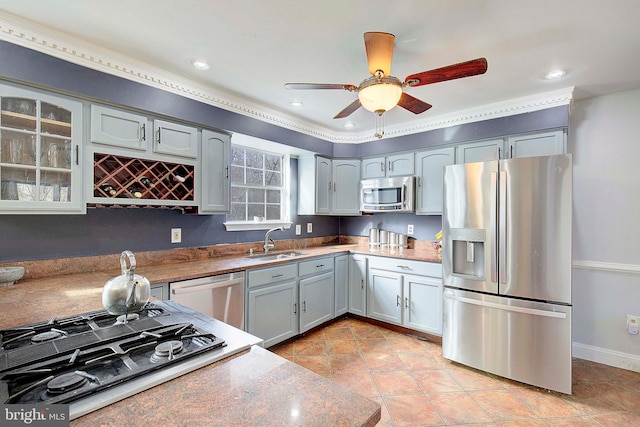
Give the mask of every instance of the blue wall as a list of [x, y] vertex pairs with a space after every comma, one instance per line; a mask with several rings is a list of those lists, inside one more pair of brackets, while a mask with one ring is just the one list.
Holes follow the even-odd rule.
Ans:
[[[183, 120], [203, 126], [244, 134], [335, 157], [357, 157], [409, 150], [536, 130], [568, 126], [568, 107], [562, 107], [437, 130], [362, 144], [336, 144], [286, 129], [158, 89], [76, 65], [23, 47], [0, 41], [0, 79], [18, 82], [98, 102], [119, 105], [175, 120]], [[181, 247], [197, 247], [225, 243], [259, 242], [265, 236], [263, 231], [227, 232], [224, 227], [225, 215], [199, 216], [158, 209], [89, 209], [86, 215], [0, 215], [0, 262], [111, 254], [127, 249], [134, 251], [160, 250]], [[414, 238], [433, 241], [433, 236], [441, 227], [441, 217], [406, 214], [378, 214], [359, 217], [296, 216], [297, 187], [295, 180], [292, 184], [292, 221], [303, 225], [303, 237], [331, 236], [337, 234], [367, 236], [371, 226], [406, 234], [407, 224], [415, 224]], [[182, 228], [182, 244], [170, 244], [170, 228]], [[293, 228], [273, 236], [276, 240], [296, 237]], [[306, 222], [313, 222], [313, 233], [306, 234]], [[292, 160], [292, 176], [297, 176], [297, 161]]]

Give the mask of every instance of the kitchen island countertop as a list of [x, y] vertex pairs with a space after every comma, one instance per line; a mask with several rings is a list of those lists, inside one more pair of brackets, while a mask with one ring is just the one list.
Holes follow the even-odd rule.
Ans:
[[272, 426], [374, 426], [381, 418], [380, 405], [260, 347], [254, 346], [248, 352], [220, 361], [71, 421], [71, 427], [128, 425], [142, 423], [153, 425], [182, 426]]

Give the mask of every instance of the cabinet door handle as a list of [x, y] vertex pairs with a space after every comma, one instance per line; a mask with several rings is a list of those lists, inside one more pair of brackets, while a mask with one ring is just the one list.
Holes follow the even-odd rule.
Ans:
[[401, 300], [399, 295], [397, 295], [397, 306], [399, 307], [401, 303], [400, 300]]
[[161, 142], [161, 128], [159, 128], [158, 131], [158, 137], [157, 141], [159, 145]]
[[405, 297], [405, 308], [408, 309], [409, 309], [409, 301], [408, 297]]
[[272, 277], [272, 279], [278, 278], [283, 276], [285, 274], [276, 274], [278, 275], [274, 275], [270, 276]]
[[294, 303], [293, 308], [294, 308], [293, 313], [295, 315], [297, 315], [297, 303]]
[[364, 289], [364, 281], [365, 280], [361, 279], [361, 289]]
[[389, 166], [388, 170], [391, 171], [393, 170], [392, 163], [390, 159], [389, 162]]
[[337, 183], [333, 182], [333, 191], [336, 192], [336, 184]]
[[332, 181], [329, 181], [328, 188], [329, 191], [332, 191]]
[[146, 123], [143, 123], [142, 126], [142, 141], [146, 141]]
[[316, 268], [321, 268], [325, 266], [324, 264], [319, 264], [321, 265], [316, 265]]
[[303, 301], [303, 312], [307, 313], [306, 312], [306, 301]]
[[381, 172], [384, 172], [384, 162], [380, 162]]
[[412, 269], [408, 266], [404, 265], [397, 265], [397, 268], [399, 268], [403, 270], [410, 270]]
[[225, 171], [225, 179], [229, 179], [229, 166], [226, 166]]
[[75, 145], [75, 164], [78, 165], [79, 165], [79, 145]]

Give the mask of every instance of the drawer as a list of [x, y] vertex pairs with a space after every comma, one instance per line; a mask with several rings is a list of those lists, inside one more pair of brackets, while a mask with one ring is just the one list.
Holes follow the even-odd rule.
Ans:
[[288, 264], [256, 270], [249, 270], [248, 275], [248, 288], [253, 288], [269, 284], [281, 282], [286, 280], [295, 279], [297, 276], [297, 263], [288, 263]]
[[331, 271], [333, 270], [333, 264], [334, 262], [333, 257], [326, 257], [324, 258], [320, 258], [314, 259], [307, 261], [303, 261], [299, 263], [299, 269], [298, 269], [300, 277], [309, 275], [314, 274], [318, 274]]
[[408, 260], [397, 258], [369, 256], [369, 265], [373, 266], [377, 269], [401, 273], [441, 278], [442, 276], [442, 265], [438, 263], [425, 262], [412, 260]]

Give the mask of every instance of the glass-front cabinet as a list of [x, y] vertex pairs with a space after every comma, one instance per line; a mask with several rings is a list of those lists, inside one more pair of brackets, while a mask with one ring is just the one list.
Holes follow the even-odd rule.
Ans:
[[44, 213], [83, 213], [81, 182], [81, 170], [79, 162], [81, 158], [82, 106], [80, 102], [34, 90], [27, 90], [0, 83], [0, 213], [8, 214], [17, 213], [29, 214]]

